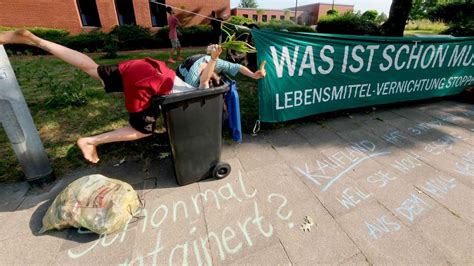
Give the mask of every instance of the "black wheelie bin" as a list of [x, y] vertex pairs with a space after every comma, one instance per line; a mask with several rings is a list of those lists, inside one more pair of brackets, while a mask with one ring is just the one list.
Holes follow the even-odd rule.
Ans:
[[158, 96], [153, 98], [153, 105], [159, 106], [163, 115], [167, 131], [172, 152], [176, 176], [177, 181], [179, 185], [186, 185], [212, 176], [216, 178], [224, 178], [230, 173], [231, 169], [230, 165], [224, 162], [220, 162], [222, 143], [222, 127], [223, 117], [224, 95], [229, 89], [229, 83], [224, 81], [224, 84], [218, 87], [207, 89], [201, 89], [189, 92], [179, 93], [163, 96]]

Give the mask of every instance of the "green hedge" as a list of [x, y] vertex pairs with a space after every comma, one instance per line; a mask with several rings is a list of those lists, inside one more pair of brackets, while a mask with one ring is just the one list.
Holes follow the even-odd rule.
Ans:
[[428, 15], [431, 20], [440, 20], [449, 24], [449, 28], [442, 33], [446, 34], [450, 34], [454, 36], [474, 36], [474, 3], [469, 1], [464, 2], [466, 3], [451, 3], [437, 6], [428, 12]]
[[285, 30], [292, 32], [314, 32], [314, 31], [311, 27], [307, 26], [299, 25], [294, 22], [290, 20], [270, 20], [270, 22], [266, 23], [260, 23], [259, 26], [263, 29], [269, 29], [278, 31]]
[[[179, 34], [179, 38], [181, 45], [185, 47], [192, 46], [205, 46], [210, 44], [210, 40], [212, 40], [212, 29], [210, 25], [195, 25], [190, 27], [182, 28], [178, 29]], [[157, 32], [155, 36], [157, 40], [157, 46], [161, 48], [165, 48], [172, 47], [168, 36], [169, 31], [168, 27], [164, 27]]]
[[356, 35], [381, 35], [377, 24], [372, 20], [366, 17], [356, 13], [349, 12], [340, 16], [336, 15], [325, 16], [321, 18], [317, 25], [316, 32], [323, 33], [347, 34]]

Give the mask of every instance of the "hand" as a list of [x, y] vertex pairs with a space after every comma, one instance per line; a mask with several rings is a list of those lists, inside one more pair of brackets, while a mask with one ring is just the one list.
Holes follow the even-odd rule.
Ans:
[[255, 72], [254, 71], [253, 78], [257, 80], [263, 78], [264, 76], [260, 70], [259, 70]]
[[211, 59], [217, 60], [219, 57], [222, 51], [222, 49], [220, 45], [214, 44], [212, 45], [210, 45], [211, 57]]

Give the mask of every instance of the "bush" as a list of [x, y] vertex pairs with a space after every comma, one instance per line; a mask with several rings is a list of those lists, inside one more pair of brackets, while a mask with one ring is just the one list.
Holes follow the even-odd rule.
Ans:
[[452, 23], [447, 30], [443, 31], [442, 34], [447, 34], [455, 36], [474, 36], [474, 20], [473, 20], [463, 23]]
[[194, 25], [196, 26], [192, 26], [180, 29], [180, 31], [182, 35], [179, 37], [182, 45], [185, 46], [205, 46], [209, 45], [212, 39], [212, 29], [210, 25]]
[[117, 55], [118, 49], [118, 39], [113, 36], [109, 35], [108, 35], [106, 39], [103, 51], [105, 54], [100, 58], [107, 59], [113, 59], [118, 57], [118, 53]]
[[473, 20], [474, 14], [474, 3], [465, 2], [467, 3], [453, 3], [445, 5], [441, 5], [437, 6], [428, 12], [428, 17], [432, 20], [436, 21], [439, 20], [443, 21], [447, 23], [453, 23], [468, 22]]
[[339, 14], [338, 10], [332, 9], [330, 10], [329, 10], [325, 13], [330, 16], [335, 16], [339, 15]]
[[375, 10], [368, 10], [364, 12], [361, 16], [361, 18], [369, 21], [375, 21], [378, 16], [378, 12]]
[[292, 32], [314, 32], [314, 30], [309, 26], [307, 26], [299, 25], [292, 21], [288, 20], [271, 20], [270, 22], [266, 23], [260, 23], [259, 26], [263, 29], [267, 29], [274, 30], [278, 31], [285, 30]]
[[119, 50], [135, 50], [151, 48], [155, 46], [157, 42], [151, 33], [149, 29], [141, 26], [135, 25], [124, 25], [122, 26], [116, 26], [109, 34], [114, 36], [118, 41], [118, 46]]
[[325, 16], [321, 18], [317, 25], [317, 32], [322, 33], [346, 34], [359, 35], [380, 35], [380, 32], [376, 23], [373, 21], [363, 17], [359, 14], [355, 14], [351, 12], [348, 12], [341, 16]]
[[243, 25], [245, 23], [249, 24], [254, 23], [254, 21], [248, 18], [246, 18], [242, 16], [232, 16], [226, 21], [232, 24]]
[[66, 81], [60, 81], [54, 76], [46, 71], [39, 72], [39, 81], [40, 79], [39, 87], [49, 91], [50, 95], [46, 99], [45, 105], [49, 107], [56, 108], [62, 108], [74, 106], [81, 106], [87, 104], [87, 98], [84, 90], [85, 86], [84, 80], [87, 78], [85, 74], [79, 70], [75, 69], [73, 79]]
[[86, 33], [82, 33], [78, 35], [70, 36], [60, 42], [64, 45], [72, 49], [84, 52], [93, 52], [102, 51], [104, 47], [107, 38], [107, 34], [99, 31], [94, 31]]
[[474, 17], [474, 3], [470, 2], [465, 3], [453, 3], [445, 5], [438, 6], [428, 12], [428, 14], [431, 20], [441, 20], [449, 24], [449, 28], [441, 33], [445, 34], [450, 34], [456, 36], [474, 36], [474, 22], [472, 18]]
[[[212, 40], [212, 29], [210, 25], [196, 25], [188, 27], [178, 29], [180, 36], [178, 37], [182, 46], [206, 46], [210, 44], [210, 40]], [[157, 32], [155, 37], [157, 40], [157, 47], [163, 48], [166, 47], [172, 47], [168, 35], [169, 31], [168, 27], [164, 27]]]

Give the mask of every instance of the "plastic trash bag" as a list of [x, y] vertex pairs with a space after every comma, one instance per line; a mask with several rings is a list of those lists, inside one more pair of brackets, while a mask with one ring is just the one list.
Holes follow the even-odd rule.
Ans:
[[141, 201], [136, 191], [128, 184], [119, 180], [108, 178], [102, 175], [94, 174], [77, 179], [66, 187], [56, 198], [45, 214], [42, 221], [43, 225], [40, 233], [53, 229], [59, 230], [70, 227], [81, 228], [85, 228], [98, 234], [109, 234], [124, 228], [127, 223], [139, 212], [142, 207]]

